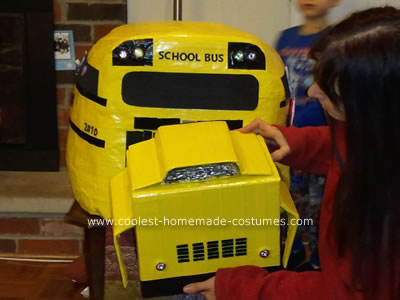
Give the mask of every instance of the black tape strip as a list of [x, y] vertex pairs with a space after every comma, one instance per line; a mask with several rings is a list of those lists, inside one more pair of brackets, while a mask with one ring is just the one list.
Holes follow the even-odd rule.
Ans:
[[239, 129], [243, 127], [243, 120], [205, 120], [203, 121], [195, 121], [198, 122], [207, 122], [218, 121], [222, 121], [226, 122], [229, 129], [230, 130], [234, 130]]
[[233, 130], [238, 129], [243, 127], [243, 121], [241, 120], [225, 120], [230, 130]]
[[98, 88], [99, 71], [91, 65], [89, 64], [87, 59], [85, 59], [79, 69], [79, 73], [76, 86], [80, 94], [93, 101], [101, 105], [106, 106], [107, 100], [98, 96], [97, 94]]
[[178, 118], [162, 118], [164, 119], [155, 118], [135, 117], [134, 120], [134, 128], [136, 129], [149, 130], [157, 130], [159, 126], [168, 125], [180, 124], [180, 119]]
[[126, 140], [126, 148], [127, 150], [130, 145], [134, 144], [147, 140], [151, 139], [153, 137], [153, 133], [150, 131], [127, 131]]
[[122, 99], [127, 105], [155, 108], [192, 109], [211, 110], [233, 110], [252, 111], [257, 108], [259, 99], [259, 82], [255, 76], [244, 74], [209, 74], [187, 73], [140, 72], [130, 72], [125, 75], [122, 81]]
[[281, 80], [285, 90], [285, 95], [286, 99], [290, 98], [290, 90], [287, 76], [286, 71], [283, 76], [282, 75]]
[[79, 83], [76, 86], [80, 94], [89, 99], [90, 100], [94, 101], [94, 102], [103, 106], [106, 106], [107, 104], [107, 99], [99, 97], [100, 96], [94, 95], [84, 90], [83, 90]]
[[86, 141], [91, 144], [98, 147], [103, 148], [105, 147], [105, 141], [94, 137], [86, 133], [81, 130], [70, 120], [70, 123], [71, 127], [73, 130], [78, 136]]

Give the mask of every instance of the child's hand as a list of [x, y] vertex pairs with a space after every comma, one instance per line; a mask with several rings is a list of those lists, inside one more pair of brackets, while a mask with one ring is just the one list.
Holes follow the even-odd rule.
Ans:
[[279, 161], [283, 158], [290, 153], [290, 148], [287, 141], [279, 129], [266, 123], [266, 122], [260, 119], [255, 119], [255, 120], [243, 128], [239, 129], [240, 132], [245, 133], [250, 133], [250, 132], [261, 135], [266, 139], [271, 139], [278, 144], [279, 149], [272, 152], [271, 156], [274, 161]]
[[216, 298], [214, 289], [215, 277], [215, 276], [205, 281], [193, 283], [185, 286], [183, 290], [185, 293], [192, 294], [200, 292], [206, 299], [207, 300], [215, 300]]

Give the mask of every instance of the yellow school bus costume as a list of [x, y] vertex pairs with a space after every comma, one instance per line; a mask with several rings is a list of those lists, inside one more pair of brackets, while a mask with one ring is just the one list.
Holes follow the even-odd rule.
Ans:
[[151, 138], [157, 128], [161, 125], [214, 120], [226, 120], [231, 129], [239, 128], [258, 117], [272, 124], [285, 124], [288, 110], [287, 100], [288, 94], [284, 65], [275, 50], [254, 36], [225, 25], [197, 22], [172, 22], [128, 24], [115, 29], [96, 43], [81, 66], [74, 94], [74, 101], [70, 114], [70, 127], [67, 142], [67, 165], [75, 197], [86, 211], [107, 218], [111, 217], [110, 180], [124, 168], [126, 161], [125, 152], [130, 144]]
[[[176, 217], [190, 216], [191, 210], [182, 197], [177, 199], [170, 195], [181, 195], [181, 190], [190, 189], [190, 200], [198, 212], [195, 216], [204, 217], [218, 213], [227, 218], [235, 218], [245, 207], [247, 217], [253, 214], [260, 217], [279, 218], [280, 208], [287, 210], [291, 218], [296, 218], [296, 211], [261, 138], [227, 131], [245, 126], [257, 117], [273, 124], [285, 125], [288, 112], [288, 88], [284, 65], [275, 50], [256, 37], [226, 25], [198, 22], [172, 22], [129, 24], [116, 28], [95, 44], [81, 65], [74, 93], [74, 102], [70, 114], [70, 126], [67, 142], [67, 165], [75, 197], [82, 207], [90, 213], [113, 219], [116, 247], [118, 251], [118, 235], [131, 226], [115, 224], [116, 219], [135, 217], [165, 216]], [[279, 227], [235, 227], [229, 226], [228, 230], [202, 228], [193, 232], [193, 228], [186, 228], [178, 233], [170, 228], [137, 229], [141, 280], [151, 289], [154, 281], [215, 272], [217, 267], [232, 266], [249, 263], [261, 266], [277, 265], [280, 261]], [[168, 172], [176, 168], [202, 164], [206, 162], [213, 164], [227, 161], [239, 165], [240, 175], [220, 181], [207, 180], [203, 183], [178, 183], [167, 186], [161, 183]], [[205, 141], [204, 136], [214, 137], [214, 143], [220, 149], [203, 157], [205, 148], [195, 139], [185, 145], [192, 150], [180, 151], [179, 159], [172, 154], [180, 139], [175, 131], [187, 134], [170, 125], [184, 123], [204, 124], [196, 134]], [[285, 251], [284, 261], [286, 265], [295, 229], [292, 225]], [[226, 211], [217, 209], [211, 213], [206, 208], [219, 200], [223, 201]], [[147, 197], [164, 189], [168, 190], [164, 199]], [[160, 158], [166, 146], [169, 150], [164, 154], [169, 157], [166, 161]], [[280, 173], [287, 176], [287, 168], [280, 166]], [[211, 193], [206, 200], [200, 197], [201, 193]], [[122, 267], [123, 280], [126, 286], [126, 273]], [[134, 175], [138, 170], [145, 173], [138, 177]], [[162, 129], [170, 127], [175, 128], [172, 132]], [[171, 165], [155, 165], [161, 161]], [[192, 250], [199, 260], [194, 261]], [[205, 261], [200, 261], [203, 252]], [[211, 123], [204, 121], [226, 121]], [[252, 200], [246, 203], [248, 195]], [[161, 246], [157, 243], [164, 238]]]

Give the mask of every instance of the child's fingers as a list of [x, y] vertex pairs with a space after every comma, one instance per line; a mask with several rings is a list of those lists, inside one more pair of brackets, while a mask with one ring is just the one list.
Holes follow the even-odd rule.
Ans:
[[279, 145], [279, 149], [271, 153], [271, 156], [274, 161], [279, 161], [284, 158], [284, 157], [290, 153], [290, 148], [287, 141], [281, 132], [276, 128], [274, 128], [272, 135], [272, 137], [276, 142]]
[[[278, 161], [285, 157], [286, 155], [290, 153], [290, 149], [288, 144], [285, 138], [279, 129], [271, 125], [260, 119], [256, 119], [246, 126], [240, 129], [240, 132], [245, 133], [250, 133], [250, 132], [261, 135], [266, 139], [266, 144], [271, 144], [275, 147], [277, 146], [280, 148], [272, 153], [271, 154], [273, 161]], [[273, 145], [275, 141], [277, 145]]]
[[256, 119], [246, 126], [238, 130], [243, 133], [253, 133], [261, 135], [266, 138], [274, 136], [273, 135], [273, 133], [275, 128], [264, 121], [260, 119]]
[[215, 293], [210, 291], [206, 291], [208, 292], [201, 292], [201, 295], [204, 296], [205, 299], [208, 300], [215, 300], [216, 298]]
[[288, 145], [286, 144], [279, 149], [271, 153], [271, 158], [272, 156], [273, 161], [279, 161], [283, 159], [288, 153], [289, 155], [290, 150]]
[[262, 124], [266, 124], [265, 122], [260, 119], [256, 119], [251, 122], [251, 123], [244, 127], [238, 130], [243, 133], [248, 133], [252, 132], [257, 133], [256, 131], [262, 129], [260, 128], [264, 125]]
[[210, 278], [210, 279], [200, 282], [193, 283], [185, 286], [183, 289], [184, 292], [189, 294], [196, 293], [209, 290], [214, 288], [214, 277]]
[[203, 291], [206, 289], [204, 283], [205, 282], [197, 282], [185, 286], [183, 289], [184, 292], [189, 294], [202, 292]]

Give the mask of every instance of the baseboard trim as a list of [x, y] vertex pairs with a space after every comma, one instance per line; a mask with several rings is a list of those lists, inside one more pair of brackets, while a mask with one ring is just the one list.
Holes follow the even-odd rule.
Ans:
[[70, 262], [79, 257], [78, 255], [40, 255], [30, 254], [8, 253], [1, 253], [0, 256], [0, 260], [19, 261], [36, 261], [41, 262], [39, 261], [46, 262]]

